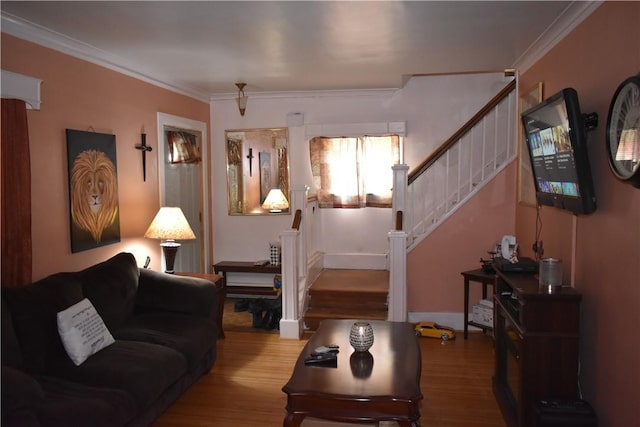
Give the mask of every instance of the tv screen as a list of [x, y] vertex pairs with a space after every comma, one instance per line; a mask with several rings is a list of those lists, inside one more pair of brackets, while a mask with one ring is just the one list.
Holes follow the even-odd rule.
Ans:
[[580, 110], [577, 93], [573, 88], [566, 88], [534, 107], [522, 113], [522, 119], [527, 148], [529, 152], [536, 189], [536, 197], [539, 204], [567, 210], [577, 214], [589, 214], [596, 210], [596, 201], [587, 150], [584, 117]]

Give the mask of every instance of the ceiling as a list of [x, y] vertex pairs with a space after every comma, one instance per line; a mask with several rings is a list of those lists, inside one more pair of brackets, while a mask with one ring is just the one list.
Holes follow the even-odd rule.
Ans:
[[357, 90], [401, 87], [411, 75], [484, 72], [518, 68], [537, 44], [552, 32], [558, 37], [564, 27], [576, 21], [576, 11], [583, 13], [589, 2], [545, 1], [440, 1], [195, 1], [147, 1], [73, 2], [1, 1], [2, 31], [204, 99], [236, 93], [235, 82], [247, 82], [246, 94], [266, 92]]

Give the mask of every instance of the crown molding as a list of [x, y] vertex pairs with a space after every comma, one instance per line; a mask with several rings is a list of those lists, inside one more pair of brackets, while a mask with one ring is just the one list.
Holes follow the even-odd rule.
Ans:
[[[123, 58], [106, 52], [91, 45], [5, 12], [1, 12], [1, 21], [2, 31], [8, 34], [95, 64], [180, 94], [205, 102], [209, 102], [233, 99], [237, 96], [237, 92], [209, 95], [191, 87], [187, 87], [168, 82], [152, 76], [152, 73], [136, 70], [137, 64], [128, 62]], [[396, 92], [399, 88], [386, 88], [382, 89], [352, 90], [298, 91], [266, 92], [246, 93], [254, 99], [347, 96], [387, 96]]]
[[543, 57], [547, 53], [559, 42], [570, 33], [604, 2], [604, 0], [599, 0], [595, 1], [572, 1], [557, 18], [534, 42], [515, 62], [512, 67], [516, 69], [522, 74]]
[[[205, 102], [211, 102], [235, 99], [237, 93], [229, 93], [209, 95], [200, 90], [154, 77], [152, 72], [140, 70], [138, 65], [88, 44], [2, 11], [0, 21], [3, 32], [89, 62], [168, 90]], [[531, 46], [515, 62], [512, 67], [523, 73], [541, 58], [603, 3], [604, 0], [594, 1], [573, 1]], [[253, 99], [294, 98], [311, 97], [372, 96], [391, 96], [401, 88], [383, 88], [380, 89], [299, 91], [265, 92], [246, 93]]]
[[[250, 92], [245, 91], [245, 94], [251, 99], [265, 99], [288, 98], [315, 98], [338, 97], [373, 96], [380, 96], [385, 97], [390, 96], [397, 92], [400, 88], [381, 88], [379, 89], [343, 90], [328, 90], [306, 91], [294, 91]], [[234, 100], [238, 97], [238, 92], [232, 93], [225, 93], [210, 95], [210, 102]]]
[[5, 70], [1, 70], [1, 92], [2, 98], [15, 98], [25, 101], [27, 109], [39, 110], [41, 105], [41, 96], [40, 87], [42, 80], [32, 77], [12, 72]]
[[153, 76], [152, 73], [136, 70], [136, 64], [128, 62], [121, 57], [109, 53], [93, 46], [5, 12], [1, 12], [1, 21], [2, 32], [69, 55], [123, 74], [171, 91], [205, 102], [209, 102], [208, 96], [194, 88], [179, 85], [161, 80]]

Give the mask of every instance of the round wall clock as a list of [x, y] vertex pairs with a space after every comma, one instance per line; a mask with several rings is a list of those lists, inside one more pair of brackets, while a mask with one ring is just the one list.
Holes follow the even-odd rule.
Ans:
[[635, 187], [640, 188], [640, 74], [628, 78], [618, 87], [612, 99], [608, 115], [606, 131], [607, 151], [609, 163], [614, 174], [620, 179], [630, 183]]

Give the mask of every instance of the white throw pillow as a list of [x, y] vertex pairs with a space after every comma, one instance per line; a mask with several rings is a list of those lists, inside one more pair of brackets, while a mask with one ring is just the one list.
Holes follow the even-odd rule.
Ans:
[[65, 349], [68, 355], [74, 363], [78, 366], [82, 363], [90, 356], [115, 342], [113, 337], [106, 327], [102, 319], [90, 301], [86, 298], [80, 302], [64, 310], [57, 313], [57, 319], [58, 331]]

